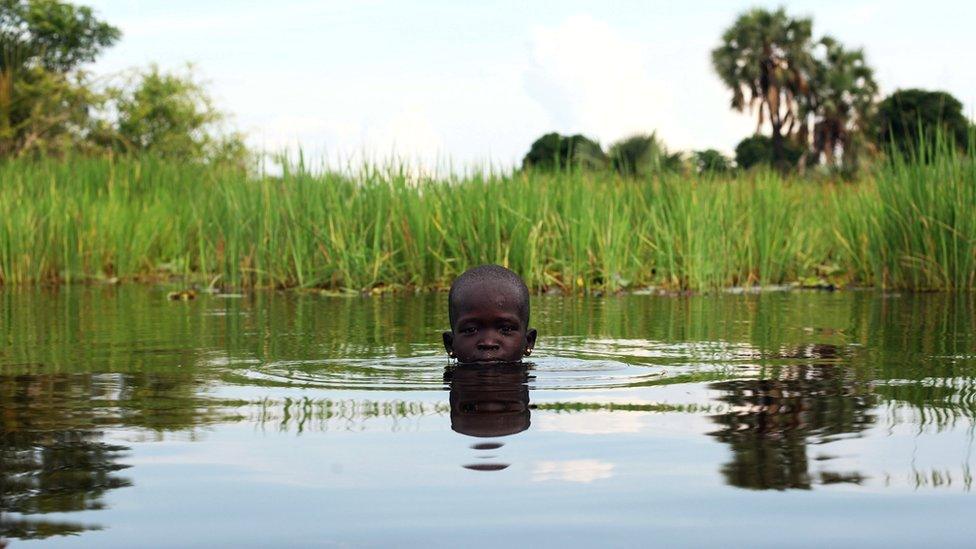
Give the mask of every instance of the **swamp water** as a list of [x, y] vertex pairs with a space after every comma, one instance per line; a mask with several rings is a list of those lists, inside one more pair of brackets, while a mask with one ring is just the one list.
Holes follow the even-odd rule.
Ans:
[[16, 547], [35, 539], [52, 546], [130, 547], [137, 546], [406, 545], [697, 545], [731, 540], [752, 545], [971, 545], [976, 533], [972, 470], [976, 408], [976, 308], [973, 294], [788, 293], [683, 297], [534, 297], [532, 324], [541, 331], [538, 349], [527, 366], [451, 370], [439, 342], [446, 323], [445, 295], [345, 299], [269, 292], [237, 297], [203, 296], [192, 302], [170, 302], [164, 289], [124, 287], [0, 291], [0, 539]]

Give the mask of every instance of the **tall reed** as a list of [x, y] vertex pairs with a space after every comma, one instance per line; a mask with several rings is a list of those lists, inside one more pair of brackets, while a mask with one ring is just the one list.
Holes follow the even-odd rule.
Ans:
[[247, 177], [237, 171], [162, 161], [151, 157], [105, 159], [17, 160], [0, 163], [0, 283], [72, 282], [97, 278], [146, 279], [172, 275], [242, 287], [296, 287], [363, 290], [403, 287], [439, 288], [469, 266], [492, 261], [514, 268], [534, 289], [559, 288], [569, 291], [608, 291], [653, 285], [677, 289], [708, 289], [734, 285], [779, 284], [821, 275], [825, 269], [846, 273], [847, 282], [906, 288], [971, 288], [975, 285], [976, 165], [970, 155], [947, 155], [931, 163], [893, 162], [855, 184], [823, 184], [785, 178], [771, 172], [719, 177], [663, 176], [643, 181], [582, 172], [493, 174], [435, 179], [414, 176], [399, 167], [366, 167], [356, 177], [334, 173], [313, 174], [299, 164], [277, 177]]
[[892, 154], [890, 161], [874, 172], [872, 185], [862, 186], [853, 196], [845, 197], [851, 204], [834, 203], [834, 209], [840, 213], [837, 235], [841, 260], [852, 266], [857, 279], [865, 283], [886, 287], [925, 290], [970, 289], [976, 287], [976, 151], [960, 152], [953, 144], [940, 140], [930, 147], [923, 141], [916, 153], [909, 157]]

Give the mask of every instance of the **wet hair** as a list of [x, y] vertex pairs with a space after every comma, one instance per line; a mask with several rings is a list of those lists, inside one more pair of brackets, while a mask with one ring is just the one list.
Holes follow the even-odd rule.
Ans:
[[450, 324], [453, 329], [458, 316], [458, 297], [464, 291], [473, 286], [488, 284], [504, 288], [512, 292], [517, 298], [518, 315], [527, 329], [528, 325], [530, 309], [528, 288], [522, 279], [514, 272], [501, 266], [493, 264], [486, 264], [469, 269], [456, 278], [451, 286], [448, 299], [449, 317]]

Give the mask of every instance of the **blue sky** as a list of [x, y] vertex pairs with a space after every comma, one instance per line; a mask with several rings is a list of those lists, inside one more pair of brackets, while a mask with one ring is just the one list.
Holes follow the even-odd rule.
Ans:
[[904, 86], [946, 89], [962, 100], [970, 116], [976, 106], [976, 2], [820, 1], [787, 2], [699, 1], [670, 2], [404, 1], [286, 1], [82, 0], [123, 31], [124, 37], [90, 69], [105, 76], [155, 61], [167, 69], [193, 62], [222, 109], [233, 115], [233, 125], [248, 134], [251, 144], [270, 149], [302, 147], [313, 154], [345, 159], [398, 157], [428, 165], [516, 164], [535, 138], [548, 131], [583, 133], [607, 143], [636, 132], [656, 131], [674, 149], [716, 148], [728, 152], [755, 127], [754, 117], [728, 110], [730, 95], [711, 70], [709, 52], [738, 13], [753, 6], [785, 6], [791, 14], [813, 16], [816, 36], [829, 32], [850, 47], [864, 47], [884, 94]]

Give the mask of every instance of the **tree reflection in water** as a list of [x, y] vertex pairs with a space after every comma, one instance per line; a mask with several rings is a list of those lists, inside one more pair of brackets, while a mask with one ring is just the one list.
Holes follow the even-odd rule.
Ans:
[[170, 374], [141, 372], [133, 374], [43, 373], [42, 365], [21, 368], [25, 373], [0, 376], [0, 538], [41, 539], [52, 536], [77, 534], [99, 526], [43, 519], [44, 514], [97, 510], [105, 508], [104, 495], [111, 490], [132, 485], [130, 480], [118, 473], [129, 466], [122, 463], [130, 448], [106, 441], [101, 429], [129, 427], [138, 429], [139, 435], [159, 439], [167, 432], [179, 431], [189, 433], [191, 440], [202, 426], [238, 416], [225, 410], [220, 403], [198, 394], [199, 381], [187, 373]]
[[[104, 505], [102, 498], [107, 491], [130, 485], [129, 481], [117, 472], [127, 467], [119, 462], [127, 450], [125, 446], [109, 444], [102, 440], [102, 435], [95, 427], [98, 418], [91, 408], [78, 406], [86, 400], [82, 395], [94, 396], [90, 376], [51, 375], [47, 376], [21, 375], [0, 378], [0, 505], [0, 536], [24, 539], [39, 539], [57, 535], [75, 534], [98, 527], [75, 523], [40, 520], [25, 517], [37, 515], [101, 509]], [[5, 513], [17, 513], [17, 519]]]
[[[836, 360], [841, 351], [834, 345], [812, 345], [779, 354], [776, 358], [810, 360], [806, 363], [779, 366], [762, 379], [738, 379], [711, 384], [710, 388], [724, 392], [718, 399], [729, 405], [729, 411], [711, 418], [721, 427], [710, 434], [731, 447], [733, 459], [720, 468], [728, 484], [753, 489], [810, 489], [814, 484], [861, 483], [865, 477], [857, 472], [840, 472], [822, 471], [812, 475], [808, 447], [862, 432], [874, 423], [875, 418], [872, 412], [877, 400], [869, 383], [856, 377], [853, 370]], [[815, 459], [826, 461], [830, 456], [822, 456]]]

